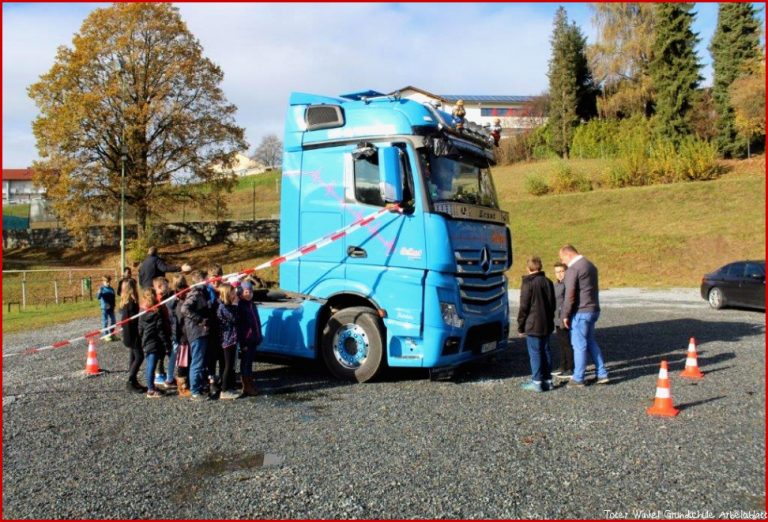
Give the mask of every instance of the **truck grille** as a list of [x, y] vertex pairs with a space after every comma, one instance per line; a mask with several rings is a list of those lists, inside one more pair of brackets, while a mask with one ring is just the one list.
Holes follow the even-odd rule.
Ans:
[[455, 252], [455, 256], [457, 267], [457, 280], [459, 285], [462, 304], [465, 311], [480, 314], [492, 312], [504, 305], [503, 301], [505, 294], [505, 279], [503, 274], [506, 267], [507, 258], [504, 251], [491, 250], [486, 257], [481, 250], [460, 250]]

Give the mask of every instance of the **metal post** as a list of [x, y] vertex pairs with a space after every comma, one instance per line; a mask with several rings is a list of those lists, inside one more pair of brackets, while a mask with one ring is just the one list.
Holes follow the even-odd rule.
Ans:
[[253, 185], [252, 206], [252, 220], [255, 221], [256, 208], [256, 204], [255, 200], [256, 196], [256, 188], [255, 177], [253, 180]]
[[121, 274], [124, 273], [126, 265], [125, 230], [125, 164], [127, 157], [127, 151], [124, 143], [121, 147], [121, 195], [120, 218], [120, 230], [121, 268]]
[[25, 311], [26, 309], [26, 275], [25, 273], [21, 282], [22, 286], [22, 306]]
[[54, 287], [54, 290], [55, 302], [57, 305], [59, 304], [59, 300], [58, 285], [57, 281], [54, 279], [53, 283]]

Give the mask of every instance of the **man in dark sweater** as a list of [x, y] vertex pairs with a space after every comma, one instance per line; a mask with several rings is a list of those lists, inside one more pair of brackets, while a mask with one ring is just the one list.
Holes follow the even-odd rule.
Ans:
[[139, 268], [139, 284], [142, 289], [153, 288], [153, 279], [157, 277], [164, 277], [167, 272], [177, 272], [182, 271], [186, 273], [190, 271], [190, 266], [185, 263], [180, 267], [173, 265], [166, 264], [164, 260], [159, 257], [155, 245], [149, 248], [147, 256], [141, 264]]
[[526, 336], [526, 341], [532, 373], [531, 381], [523, 384], [522, 389], [539, 392], [546, 391], [552, 388], [551, 367], [551, 355], [549, 343], [550, 336], [554, 328], [555, 297], [553, 284], [541, 270], [542, 264], [540, 257], [530, 257], [527, 261], [528, 275], [523, 276], [520, 294], [520, 306], [517, 319], [519, 333]]
[[599, 297], [598, 271], [594, 264], [584, 257], [571, 245], [566, 245], [560, 249], [559, 254], [560, 260], [568, 266], [564, 280], [566, 291], [562, 314], [564, 327], [571, 329], [571, 341], [574, 353], [574, 368], [572, 377], [569, 385], [578, 387], [583, 385], [588, 353], [595, 365], [598, 384], [605, 384], [609, 382], [608, 374], [601, 351], [595, 339], [595, 326], [600, 314]]

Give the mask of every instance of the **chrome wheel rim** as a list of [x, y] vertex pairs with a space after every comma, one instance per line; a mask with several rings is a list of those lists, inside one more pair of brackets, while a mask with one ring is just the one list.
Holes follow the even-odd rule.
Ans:
[[336, 360], [342, 367], [353, 370], [357, 369], [363, 365], [368, 356], [370, 343], [367, 335], [364, 329], [358, 325], [353, 323], [349, 323], [341, 327], [334, 336], [333, 343], [333, 353]]
[[714, 308], [719, 308], [722, 303], [722, 299], [721, 290], [715, 288], [710, 291], [709, 296], [709, 301], [710, 305]]

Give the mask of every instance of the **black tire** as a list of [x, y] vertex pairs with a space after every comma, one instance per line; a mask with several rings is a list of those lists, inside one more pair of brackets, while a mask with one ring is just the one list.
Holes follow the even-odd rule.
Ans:
[[710, 307], [717, 310], [721, 309], [726, 306], [726, 301], [725, 296], [721, 289], [714, 287], [709, 290], [708, 296], [708, 300]]
[[365, 382], [371, 380], [383, 366], [384, 328], [380, 318], [373, 309], [362, 307], [351, 307], [339, 311], [330, 318], [323, 331], [321, 351], [324, 362], [331, 373], [339, 379], [360, 382]]

